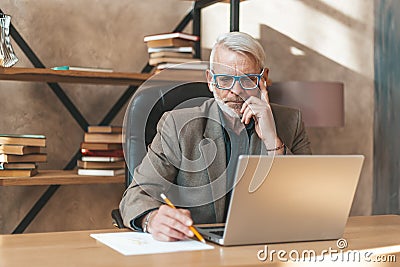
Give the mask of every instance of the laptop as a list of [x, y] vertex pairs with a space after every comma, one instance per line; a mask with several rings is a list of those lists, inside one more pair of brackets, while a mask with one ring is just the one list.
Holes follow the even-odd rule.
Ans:
[[337, 239], [341, 238], [347, 221], [357, 186], [364, 159], [363, 155], [300, 155], [270, 156], [257, 156], [241, 155], [238, 160], [235, 178], [236, 185], [232, 192], [226, 223], [222, 225], [196, 225], [199, 232], [208, 240], [224, 246], [289, 242], [325, 240]]

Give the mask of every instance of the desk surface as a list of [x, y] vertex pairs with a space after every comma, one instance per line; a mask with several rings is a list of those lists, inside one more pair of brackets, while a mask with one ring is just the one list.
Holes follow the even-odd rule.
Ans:
[[[91, 238], [88, 234], [103, 232], [120, 231], [122, 230], [107, 230], [46, 233], [11, 235], [0, 235], [0, 266], [10, 267], [31, 266], [36, 267], [59, 266], [89, 266], [93, 267], [104, 266], [111, 267], [130, 266], [254, 266], [269, 263], [276, 266], [281, 265], [288, 265], [278, 261], [270, 262], [260, 262], [257, 257], [257, 252], [265, 247], [264, 245], [225, 247], [215, 246], [213, 250], [134, 256], [124, 256]], [[382, 216], [350, 217], [343, 237], [347, 240], [349, 250], [368, 250], [381, 247], [396, 246], [397, 250], [385, 254], [396, 255], [397, 263], [381, 263], [367, 266], [398, 266], [400, 259], [400, 216], [388, 215]], [[295, 249], [301, 251], [308, 249], [312, 249], [318, 252], [330, 248], [337, 249], [336, 240], [331, 241], [303, 242], [268, 245], [269, 251], [282, 249], [288, 252]], [[346, 264], [337, 261], [335, 266], [365, 266], [365, 262]], [[309, 266], [310, 264], [304, 263], [300, 266]]]

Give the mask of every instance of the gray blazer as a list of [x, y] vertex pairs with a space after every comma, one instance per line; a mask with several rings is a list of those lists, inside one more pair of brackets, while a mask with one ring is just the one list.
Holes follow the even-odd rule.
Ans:
[[[132, 228], [131, 221], [143, 215], [149, 210], [155, 209], [162, 205], [159, 194], [165, 192], [174, 204], [190, 209], [194, 223], [207, 223], [222, 222], [224, 218], [225, 204], [224, 187], [226, 179], [226, 149], [219, 115], [218, 106], [213, 98], [204, 102], [202, 106], [171, 111], [164, 114], [157, 125], [157, 133], [142, 162], [134, 171], [134, 179], [123, 195], [120, 205], [120, 210], [125, 226]], [[304, 127], [299, 110], [278, 105], [271, 104], [276, 126], [277, 133], [279, 137], [287, 147], [287, 154], [311, 154], [311, 148]], [[260, 154], [260, 147], [264, 144], [254, 133], [250, 140], [249, 154]]]

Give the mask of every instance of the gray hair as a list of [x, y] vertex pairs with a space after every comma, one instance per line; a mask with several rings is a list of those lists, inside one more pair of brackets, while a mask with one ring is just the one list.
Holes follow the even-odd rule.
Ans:
[[248, 34], [241, 32], [229, 32], [221, 35], [217, 38], [216, 42], [213, 47], [210, 56], [210, 68], [212, 71], [214, 61], [215, 53], [218, 47], [223, 47], [227, 48], [231, 51], [246, 55], [250, 55], [255, 58], [256, 63], [261, 69], [266, 67], [266, 58], [264, 50], [261, 45], [258, 41]]

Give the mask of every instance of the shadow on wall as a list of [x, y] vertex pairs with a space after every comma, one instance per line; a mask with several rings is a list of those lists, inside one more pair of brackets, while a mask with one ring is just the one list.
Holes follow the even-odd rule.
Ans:
[[367, 30], [367, 25], [364, 23], [360, 22], [360, 21], [349, 16], [337, 9], [321, 1], [311, 0], [301, 0], [299, 1], [311, 8], [338, 21], [357, 32], [363, 32]]
[[265, 25], [260, 25], [260, 41], [267, 55], [267, 63], [270, 69], [270, 78], [272, 82], [277, 81], [301, 80], [306, 81], [339, 81], [345, 84], [345, 127], [339, 128], [308, 128], [307, 131], [311, 141], [314, 154], [364, 154], [366, 158], [351, 213], [353, 215], [367, 215], [371, 214], [372, 196], [372, 146], [373, 134], [372, 130], [373, 124], [373, 80], [351, 70], [329, 59], [315, 51], [299, 43], [287, 36]]
[[270, 66], [270, 78], [277, 81], [292, 80], [306, 80], [345, 81], [345, 79], [349, 77], [356, 78], [360, 81], [368, 78], [361, 75], [343, 66], [300, 43], [266, 25], [260, 25], [260, 42], [264, 48], [267, 56], [267, 62]]

